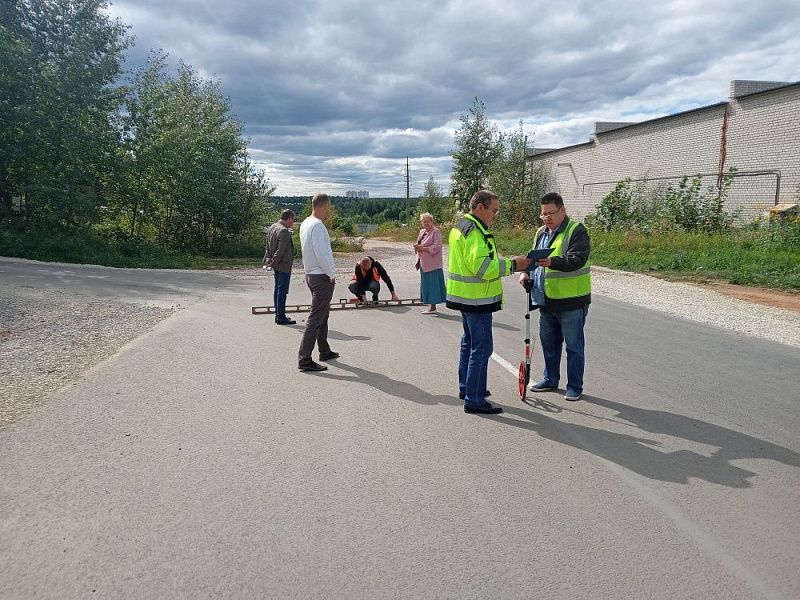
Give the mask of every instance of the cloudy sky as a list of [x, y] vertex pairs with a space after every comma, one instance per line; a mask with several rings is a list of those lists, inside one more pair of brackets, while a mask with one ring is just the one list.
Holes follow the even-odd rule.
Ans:
[[266, 171], [278, 195], [342, 194], [349, 189], [368, 190], [372, 196], [405, 196], [405, 159], [410, 156], [413, 197], [419, 194], [431, 174], [446, 192], [449, 187], [453, 134], [477, 95], [485, 104], [488, 117], [502, 128], [514, 129], [521, 119], [534, 147], [556, 147], [588, 141], [595, 121], [638, 121], [727, 100], [730, 79], [800, 81], [800, 3], [796, 0], [664, 0], [653, 2], [613, 0], [428, 0], [224, 0], [116, 0], [110, 8], [111, 14], [129, 26], [136, 43], [128, 55], [129, 68], [143, 64], [150, 49], [163, 49], [174, 65], [180, 58], [202, 76], [219, 80], [249, 138], [251, 158]]

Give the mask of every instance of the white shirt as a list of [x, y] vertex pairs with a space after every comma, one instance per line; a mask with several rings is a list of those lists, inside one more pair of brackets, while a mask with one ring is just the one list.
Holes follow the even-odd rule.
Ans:
[[299, 234], [301, 245], [303, 266], [306, 274], [312, 275], [317, 274], [322, 274], [335, 278], [334, 258], [332, 253], [329, 234], [323, 222], [312, 215], [305, 219], [300, 226]]

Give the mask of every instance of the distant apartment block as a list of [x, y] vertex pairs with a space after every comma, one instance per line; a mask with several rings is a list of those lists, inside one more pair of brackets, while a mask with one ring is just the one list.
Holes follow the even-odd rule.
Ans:
[[597, 122], [588, 142], [558, 149], [542, 149], [528, 154], [528, 165], [549, 177], [549, 189], [561, 193], [571, 215], [581, 218], [594, 211], [599, 202], [624, 178], [647, 181], [646, 185], [676, 186], [684, 174], [690, 178], [702, 173], [702, 187], [716, 186], [720, 175], [734, 166], [740, 175], [733, 180], [725, 207], [746, 220], [757, 217], [777, 203], [796, 203], [800, 193], [800, 83], [770, 82], [736, 80], [731, 82], [728, 101], [638, 123], [614, 122]]
[[346, 197], [351, 198], [369, 198], [369, 192], [365, 190], [355, 191], [357, 190], [348, 190], [345, 195]]

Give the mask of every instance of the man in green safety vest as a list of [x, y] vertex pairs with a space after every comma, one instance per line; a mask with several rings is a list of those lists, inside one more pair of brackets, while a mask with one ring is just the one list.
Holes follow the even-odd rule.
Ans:
[[562, 197], [557, 193], [551, 192], [542, 197], [540, 217], [545, 224], [537, 231], [533, 245], [533, 249], [554, 248], [549, 257], [538, 260], [532, 274], [524, 273], [520, 276], [520, 283], [530, 291], [530, 303], [539, 309], [539, 335], [545, 364], [542, 379], [529, 385], [532, 391], [538, 392], [559, 389], [562, 344], [566, 343], [567, 363], [567, 382], [565, 401], [576, 401], [580, 399], [583, 389], [585, 358], [584, 326], [591, 301], [590, 255], [590, 241], [588, 233], [583, 225], [567, 216]]
[[449, 239], [449, 260], [446, 307], [461, 311], [463, 330], [458, 371], [459, 385], [459, 395], [464, 401], [464, 411], [468, 413], [493, 414], [502, 412], [502, 408], [486, 402], [488, 361], [493, 351], [492, 313], [502, 309], [503, 293], [501, 278], [530, 265], [530, 259], [524, 256], [509, 259], [500, 257], [497, 252], [494, 236], [489, 233], [489, 227], [497, 217], [499, 210], [499, 197], [491, 191], [481, 189], [470, 200], [470, 211], [451, 228]]

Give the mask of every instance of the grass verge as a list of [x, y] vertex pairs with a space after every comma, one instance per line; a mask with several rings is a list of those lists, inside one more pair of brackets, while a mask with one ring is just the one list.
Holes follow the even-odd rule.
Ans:
[[[256, 266], [261, 264], [264, 252], [263, 235], [254, 236], [249, 240], [232, 243], [211, 255], [196, 255], [167, 250], [149, 241], [135, 238], [118, 238], [90, 230], [76, 233], [46, 234], [32, 231], [14, 232], [0, 230], [0, 256], [37, 260], [47, 262], [59, 262], [77, 264], [90, 264], [122, 268], [179, 269], [232, 269]], [[363, 248], [355, 239], [332, 237], [332, 249], [337, 252], [358, 252]], [[301, 257], [299, 240], [295, 239], [295, 254], [297, 258]]]
[[[653, 272], [659, 275], [701, 282], [719, 282], [783, 290], [800, 291], [800, 245], [773, 228], [752, 228], [711, 234], [697, 233], [677, 233], [645, 235], [640, 233], [615, 231], [610, 232], [590, 231], [592, 243], [591, 261], [595, 265], [641, 273]], [[496, 233], [502, 253], [520, 254], [530, 249], [533, 233], [509, 230]]]
[[[592, 242], [592, 263], [599, 266], [636, 272], [656, 274], [661, 277], [699, 282], [719, 282], [773, 289], [800, 291], [800, 237], [797, 224], [764, 223], [713, 234], [680, 232], [647, 235], [631, 231], [590, 231]], [[503, 255], [519, 255], [531, 249], [534, 231], [518, 229], [493, 230]], [[399, 228], [378, 232], [374, 237], [390, 237], [398, 241], [416, 240], [417, 230]], [[450, 228], [445, 226], [441, 229], [446, 242]]]

